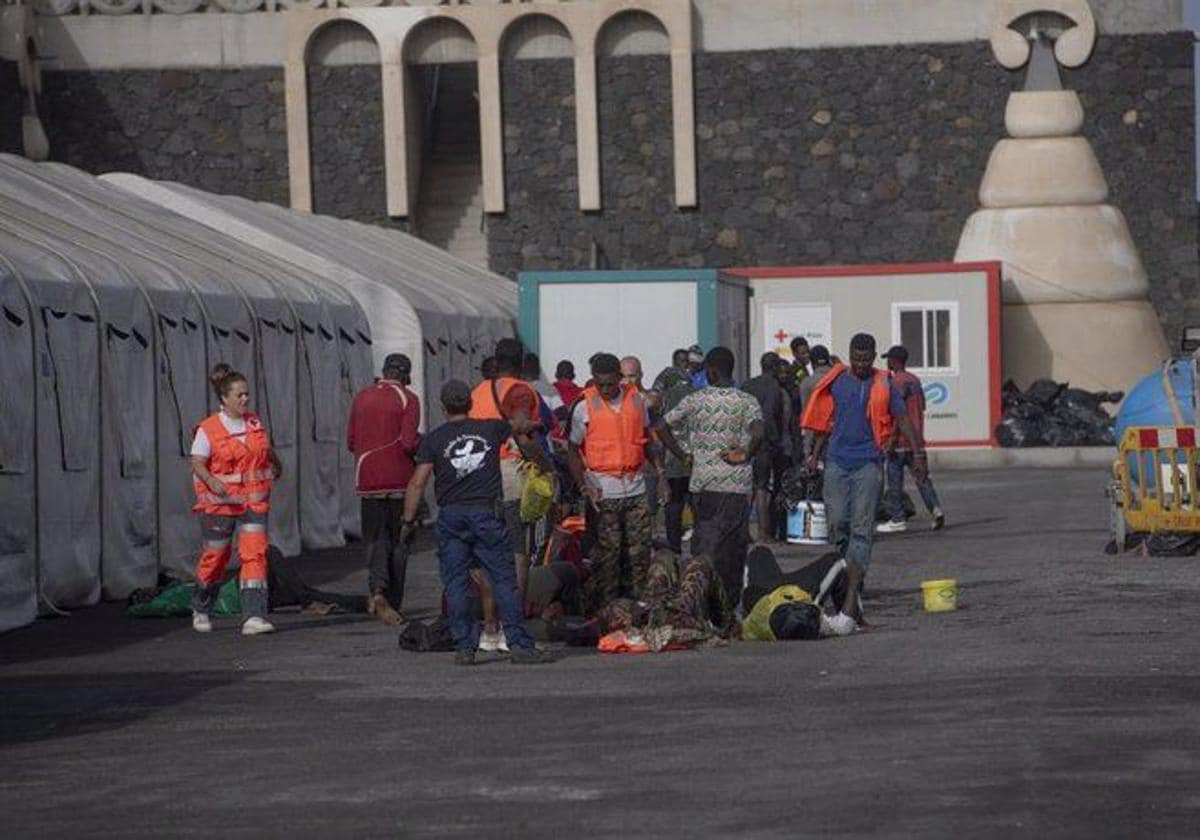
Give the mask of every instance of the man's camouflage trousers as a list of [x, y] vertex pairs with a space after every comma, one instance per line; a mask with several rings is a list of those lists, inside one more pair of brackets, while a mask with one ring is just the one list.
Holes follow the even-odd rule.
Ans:
[[602, 499], [597, 507], [589, 507], [588, 516], [598, 516], [596, 532], [597, 539], [591, 555], [592, 570], [585, 586], [585, 607], [590, 615], [619, 596], [638, 598], [645, 585], [652, 544], [652, 521], [644, 493], [624, 499]]

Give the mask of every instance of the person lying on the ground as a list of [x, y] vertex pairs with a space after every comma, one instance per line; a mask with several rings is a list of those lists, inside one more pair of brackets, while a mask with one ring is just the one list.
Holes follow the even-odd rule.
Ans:
[[790, 639], [812, 639], [832, 635], [844, 635], [848, 630], [826, 616], [826, 609], [840, 611], [846, 595], [848, 578], [845, 561], [835, 552], [829, 552], [806, 566], [789, 573], [782, 573], [774, 554], [769, 547], [760, 545], [752, 549], [747, 560], [747, 584], [742, 595], [742, 605], [746, 617], [742, 624], [742, 639], [770, 641]]
[[596, 615], [605, 634], [623, 630], [630, 637], [641, 636], [650, 650], [661, 651], [670, 646], [686, 646], [738, 637], [740, 630], [722, 584], [711, 561], [705, 556], [694, 556], [680, 564], [673, 552], [661, 549], [655, 555], [648, 570], [646, 586], [638, 599], [618, 598], [603, 607]]
[[[568, 516], [551, 529], [540, 562], [530, 567], [524, 598], [524, 615], [529, 621], [540, 620], [540, 624], [529, 626], [535, 636], [545, 635], [545, 624], [554, 622], [565, 616], [582, 616], [582, 588], [591, 573], [591, 563], [583, 557], [581, 537], [586, 526], [582, 516]], [[484, 622], [478, 649], [482, 652], [507, 652], [508, 648], [496, 616], [494, 597], [486, 574], [476, 567], [471, 570], [471, 591], [472, 605], [478, 600], [478, 613], [476, 619]]]

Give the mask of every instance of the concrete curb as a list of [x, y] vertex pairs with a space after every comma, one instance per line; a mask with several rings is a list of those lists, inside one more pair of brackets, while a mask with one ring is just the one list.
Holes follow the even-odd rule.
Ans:
[[947, 449], [930, 449], [928, 453], [931, 470], [1018, 468], [1066, 469], [1075, 468], [1108, 468], [1116, 458], [1115, 447], [1097, 446], [1093, 447], [1032, 448], [1016, 449], [993, 448]]

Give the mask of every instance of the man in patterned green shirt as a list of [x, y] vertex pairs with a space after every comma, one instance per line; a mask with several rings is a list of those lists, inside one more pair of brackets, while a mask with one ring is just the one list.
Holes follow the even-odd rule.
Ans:
[[658, 428], [663, 444], [679, 458], [687, 458], [673, 431], [686, 432], [692, 465], [690, 484], [695, 521], [691, 552], [693, 556], [702, 554], [711, 558], [731, 603], [736, 603], [740, 595], [749, 540], [749, 500], [752, 489], [752, 457], [762, 442], [763, 428], [761, 408], [753, 396], [736, 388], [733, 381], [734, 355], [727, 347], [714, 347], [705, 359], [708, 387], [688, 395], [665, 415]]

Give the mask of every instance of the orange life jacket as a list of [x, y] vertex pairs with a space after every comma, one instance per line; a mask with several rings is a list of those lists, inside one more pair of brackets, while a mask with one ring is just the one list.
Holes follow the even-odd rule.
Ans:
[[583, 398], [588, 406], [588, 422], [582, 447], [585, 464], [590, 471], [612, 475], [628, 475], [640, 472], [645, 462], [645, 446], [647, 442], [644, 399], [635, 386], [625, 385], [619, 411], [615, 411], [594, 385], [584, 390]]
[[269, 499], [273, 475], [270, 459], [270, 441], [266, 430], [257, 415], [246, 413], [243, 417], [246, 429], [244, 442], [229, 433], [218, 414], [213, 414], [199, 424], [210, 444], [210, 454], [205, 466], [211, 474], [225, 485], [227, 491], [224, 496], [216, 496], [206, 484], [196, 476], [193, 481], [197, 501], [192, 510], [211, 515], [238, 516], [248, 511], [265, 514], [270, 508]]
[[[840, 375], [849, 370], [845, 364], [838, 364], [816, 385], [803, 412], [801, 424], [802, 428], [825, 434], [832, 430], [834, 420], [835, 404], [831, 391], [832, 384]], [[875, 370], [868, 400], [867, 414], [876, 444], [882, 449], [893, 435], [894, 422], [890, 407], [890, 381], [887, 372]]]
[[[501, 405], [513, 387], [522, 386], [533, 390], [528, 384], [521, 380], [511, 377], [499, 377], [495, 382], [495, 390], [491, 380], [484, 380], [472, 390], [472, 402], [469, 414], [470, 419], [491, 420], [508, 419], [503, 416], [495, 395], [498, 394]], [[506, 441], [500, 448], [500, 458], [510, 460], [516, 460], [522, 457], [518, 448], [510, 441]], [[528, 419], [536, 423], [538, 419], [536, 415]]]

